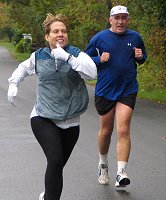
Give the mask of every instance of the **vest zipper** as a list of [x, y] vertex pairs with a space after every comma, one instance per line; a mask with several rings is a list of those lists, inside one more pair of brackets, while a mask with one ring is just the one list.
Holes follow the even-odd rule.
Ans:
[[56, 72], [58, 72], [58, 62], [56, 58], [55, 61]]

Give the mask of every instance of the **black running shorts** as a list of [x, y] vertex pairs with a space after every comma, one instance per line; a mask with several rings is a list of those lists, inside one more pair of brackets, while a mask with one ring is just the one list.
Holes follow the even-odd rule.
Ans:
[[133, 93], [128, 95], [124, 97], [123, 97], [118, 100], [110, 100], [104, 97], [100, 96], [95, 96], [95, 101], [94, 99], [96, 109], [99, 115], [104, 115], [108, 113], [116, 104], [118, 102], [119, 102], [128, 106], [132, 109], [134, 110], [135, 105], [137, 96], [137, 93]]

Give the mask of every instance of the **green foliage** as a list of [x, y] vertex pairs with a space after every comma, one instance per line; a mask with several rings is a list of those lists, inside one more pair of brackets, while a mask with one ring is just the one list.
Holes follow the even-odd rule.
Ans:
[[70, 24], [69, 29], [70, 42], [75, 45], [76, 45], [82, 49], [84, 49], [93, 35], [97, 33], [99, 31], [105, 28], [107, 23], [108, 17], [108, 13], [109, 13], [108, 9], [105, 5], [105, 4], [99, 2], [95, 4], [95, 1], [91, 0], [86, 2], [82, 0], [82, 1], [76, 0], [78, 1], [73, 0], [69, 0], [67, 5], [56, 12], [59, 12], [64, 13], [68, 16]]
[[24, 39], [24, 53], [31, 53], [32, 51], [32, 41], [29, 39]]
[[21, 39], [16, 45], [16, 52], [23, 53], [24, 53], [24, 39]]
[[23, 53], [30, 53], [32, 48], [32, 45], [31, 40], [27, 39], [23, 39], [23, 37], [16, 46], [16, 52]]
[[18, 44], [22, 37], [22, 30], [17, 27], [13, 28], [13, 33], [12, 42], [14, 45], [15, 46]]

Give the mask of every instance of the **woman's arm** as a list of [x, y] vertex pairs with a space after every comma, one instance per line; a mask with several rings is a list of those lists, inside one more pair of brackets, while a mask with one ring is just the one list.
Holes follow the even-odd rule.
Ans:
[[29, 59], [28, 59], [24, 61], [18, 65], [18, 69], [17, 67], [14, 72], [13, 72], [11, 76], [8, 80], [9, 84], [11, 83], [15, 83], [18, 86], [20, 82], [22, 82], [23, 81], [25, 77], [33, 75], [35, 72], [35, 53], [32, 53]]
[[15, 106], [14, 99], [17, 95], [19, 83], [24, 80], [25, 77], [28, 76], [33, 75], [35, 72], [35, 53], [32, 53], [31, 57], [18, 65], [18, 68], [13, 72], [11, 77], [8, 80], [9, 83], [8, 94], [7, 93], [9, 103], [10, 103]]
[[87, 80], [91, 80], [96, 79], [97, 75], [97, 70], [96, 65], [90, 57], [91, 56], [89, 56], [85, 53], [84, 52], [80, 52], [77, 58], [74, 57], [78, 63], [72, 66], [72, 68], [80, 74], [83, 79]]
[[72, 69], [76, 71], [80, 74], [83, 79], [90, 80], [91, 78], [91, 80], [96, 78], [97, 74], [96, 64], [93, 61], [86, 53], [82, 52], [79, 53], [78, 57], [73, 57], [75, 56], [71, 55], [64, 50], [64, 49], [59, 46], [61, 45], [57, 45], [57, 48], [56, 48], [51, 51], [51, 55], [55, 57], [55, 59], [59, 59], [69, 63], [71, 65]]

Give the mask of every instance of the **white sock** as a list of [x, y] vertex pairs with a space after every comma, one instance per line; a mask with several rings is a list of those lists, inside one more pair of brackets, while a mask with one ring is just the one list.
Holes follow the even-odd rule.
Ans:
[[122, 172], [122, 170], [126, 170], [127, 166], [127, 162], [123, 161], [119, 161], [117, 162], [118, 168], [117, 174], [120, 172]]
[[107, 158], [107, 154], [101, 155], [99, 152], [99, 165], [102, 164], [107, 164], [108, 162]]

